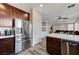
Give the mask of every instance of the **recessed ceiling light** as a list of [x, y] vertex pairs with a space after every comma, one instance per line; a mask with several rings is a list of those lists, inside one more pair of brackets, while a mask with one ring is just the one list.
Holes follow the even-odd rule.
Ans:
[[43, 4], [40, 4], [40, 7], [43, 7]]

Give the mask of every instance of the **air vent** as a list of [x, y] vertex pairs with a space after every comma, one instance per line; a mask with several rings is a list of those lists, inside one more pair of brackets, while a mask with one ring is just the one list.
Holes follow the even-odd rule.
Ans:
[[74, 7], [76, 5], [74, 4], [70, 5], [69, 4], [68, 8]]

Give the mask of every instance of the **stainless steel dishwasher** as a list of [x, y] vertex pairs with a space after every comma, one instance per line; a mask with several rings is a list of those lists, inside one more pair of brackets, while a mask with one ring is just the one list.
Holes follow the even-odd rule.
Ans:
[[79, 43], [70, 41], [62, 40], [61, 47], [61, 54], [64, 55], [79, 55]]
[[69, 55], [79, 55], [79, 43], [69, 43]]

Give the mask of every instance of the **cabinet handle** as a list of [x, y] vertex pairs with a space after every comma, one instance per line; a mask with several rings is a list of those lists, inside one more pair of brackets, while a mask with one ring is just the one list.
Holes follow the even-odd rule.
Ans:
[[67, 55], [69, 55], [69, 42], [66, 42], [67, 50]]

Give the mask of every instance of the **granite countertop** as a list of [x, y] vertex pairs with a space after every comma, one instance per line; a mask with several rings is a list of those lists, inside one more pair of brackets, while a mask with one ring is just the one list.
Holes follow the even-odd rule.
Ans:
[[79, 35], [75, 35], [63, 34], [57, 33], [54, 33], [46, 35], [49, 37], [59, 38], [63, 40], [67, 40], [72, 41], [79, 42]]
[[0, 36], [0, 39], [2, 39], [14, 37], [14, 35], [11, 35], [7, 36]]

